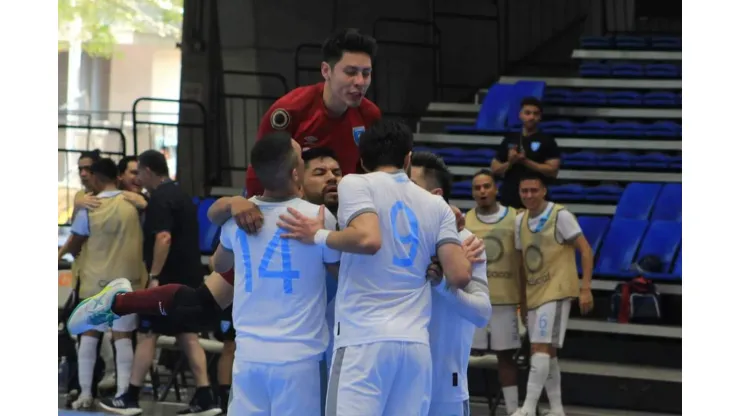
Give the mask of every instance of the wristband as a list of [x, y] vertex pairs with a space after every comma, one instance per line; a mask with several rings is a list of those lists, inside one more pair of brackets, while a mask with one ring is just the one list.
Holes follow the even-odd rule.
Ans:
[[328, 237], [330, 233], [330, 231], [325, 229], [319, 229], [314, 236], [314, 244], [321, 246], [326, 246], [326, 242]]

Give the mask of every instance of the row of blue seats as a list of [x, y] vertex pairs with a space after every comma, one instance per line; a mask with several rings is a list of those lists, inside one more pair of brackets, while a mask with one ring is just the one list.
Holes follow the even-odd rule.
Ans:
[[[619, 200], [623, 191], [623, 187], [616, 185], [605, 184], [594, 186], [585, 186], [578, 184], [566, 184], [564, 185], [552, 185], [548, 186], [548, 199], [560, 203], [576, 202], [581, 203], [585, 202], [598, 203], [611, 203], [616, 204]], [[466, 199], [470, 199], [472, 195], [472, 181], [459, 181], [452, 184], [451, 194], [453, 198]], [[500, 187], [502, 183], [498, 182], [496, 186]]]
[[612, 77], [635, 78], [655, 78], [678, 79], [682, 77], [682, 69], [681, 65], [662, 63], [641, 64], [636, 63], [598, 62], [583, 62], [579, 67], [579, 72], [582, 77]]
[[615, 212], [615, 218], [633, 219], [640, 220], [669, 220], [679, 222], [682, 220], [682, 185], [679, 183], [661, 184], [657, 183], [646, 183], [634, 182], [627, 185], [621, 196]]
[[[680, 155], [673, 156], [655, 152], [639, 155], [621, 151], [617, 152], [599, 153], [591, 151], [582, 151], [573, 153], [561, 152], [561, 162], [563, 167], [570, 168], [631, 168], [661, 170], [681, 169], [682, 159]], [[491, 161], [497, 154], [496, 150], [488, 148], [473, 148], [469, 149], [453, 147], [439, 148], [431, 148], [419, 146], [414, 148], [416, 152], [425, 151], [432, 152], [442, 157], [448, 165], [489, 165]]]
[[[682, 275], [682, 251], [681, 247], [682, 233], [682, 226], [680, 222], [656, 220], [650, 221], [637, 219], [581, 216], [578, 220], [586, 238], [589, 242], [595, 255], [594, 275], [599, 277], [626, 278], [636, 277], [637, 273], [631, 268], [634, 262], [648, 255], [658, 256], [662, 263], [662, 270], [658, 273], [652, 273], [644, 276], [656, 280], [680, 280]], [[580, 271], [580, 255], [578, 258]]]
[[680, 51], [682, 47], [682, 38], [675, 36], [638, 36], [618, 35], [616, 36], [583, 36], [580, 40], [580, 47], [584, 49], [605, 49], [648, 50], [659, 50]]
[[604, 106], [623, 107], [674, 107], [682, 105], [682, 94], [668, 91], [661, 91], [641, 93], [642, 92], [625, 90], [615, 91], [589, 90], [579, 90], [556, 88], [546, 88], [544, 95], [544, 101], [546, 104], [567, 105]]

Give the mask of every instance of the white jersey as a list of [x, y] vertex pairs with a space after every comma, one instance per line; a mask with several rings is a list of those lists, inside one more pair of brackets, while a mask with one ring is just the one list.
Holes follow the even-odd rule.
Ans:
[[[448, 297], [442, 295], [436, 290], [432, 290], [432, 316], [429, 328], [430, 344], [433, 366], [432, 402], [445, 403], [464, 401], [469, 399], [467, 376], [468, 364], [476, 325], [460, 313], [460, 307]], [[465, 291], [478, 292], [482, 301], [489, 302], [486, 268], [486, 263], [473, 263], [472, 280]], [[463, 241], [473, 235], [469, 230], [463, 229], [460, 233], [460, 237]]]
[[441, 197], [435, 196], [411, 182], [405, 172], [399, 171], [395, 173], [376, 172], [362, 175], [349, 174], [339, 183], [339, 223], [343, 230], [358, 215], [368, 212], [377, 212], [382, 237], [381, 248], [375, 255], [342, 253], [336, 301], [335, 348], [381, 341], [402, 341], [428, 344], [428, 327], [431, 315], [431, 291], [426, 279], [426, 271], [438, 246], [448, 243], [461, 244], [454, 214]]
[[[325, 263], [335, 263], [339, 261], [339, 252], [328, 248], [314, 245], [306, 245], [294, 240], [280, 238], [285, 231], [276, 225], [280, 215], [287, 212], [287, 208], [291, 206], [310, 218], [318, 215], [319, 206], [297, 198], [282, 202], [267, 202], [255, 196], [249, 200], [258, 205], [264, 216], [264, 226], [257, 235], [248, 235], [231, 219], [222, 226], [221, 243], [224, 248], [233, 251], [235, 278], [234, 284], [233, 323], [236, 332], [237, 358], [244, 361], [264, 363], [283, 363], [315, 358], [319, 359], [328, 346], [329, 334], [325, 316], [326, 310], [326, 274]], [[326, 228], [334, 229], [337, 220], [326, 210]]]

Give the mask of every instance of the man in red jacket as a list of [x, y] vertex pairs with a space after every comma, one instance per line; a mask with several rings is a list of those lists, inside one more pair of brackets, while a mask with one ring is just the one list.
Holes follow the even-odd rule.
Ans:
[[[287, 131], [303, 148], [326, 147], [335, 152], [343, 174], [354, 173], [359, 170], [359, 154], [357, 147], [360, 135], [381, 116], [379, 108], [364, 96], [371, 83], [372, 61], [377, 50], [376, 40], [353, 29], [345, 29], [334, 34], [325, 41], [322, 48], [323, 58], [320, 69], [325, 82], [307, 86], [299, 87], [277, 100], [263, 117], [258, 130], [257, 140], [274, 131]], [[246, 187], [248, 197], [262, 194], [263, 189], [250, 165], [247, 172]]]

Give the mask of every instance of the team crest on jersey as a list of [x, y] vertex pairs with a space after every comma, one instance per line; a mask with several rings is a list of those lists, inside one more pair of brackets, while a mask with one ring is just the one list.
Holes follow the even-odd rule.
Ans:
[[363, 126], [353, 127], [353, 135], [356, 145], [359, 145], [359, 141], [361, 136], [365, 131], [365, 127]]
[[224, 320], [220, 322], [220, 324], [221, 332], [224, 333], [228, 331], [231, 325], [231, 322], [229, 321]]
[[273, 129], [278, 130], [282, 130], [288, 127], [290, 123], [290, 116], [287, 110], [280, 108], [275, 110], [274, 110], [270, 117], [270, 122]]
[[534, 140], [531, 144], [531, 148], [533, 151], [537, 151], [540, 147], [541, 146], [541, 142], [535, 141]]

